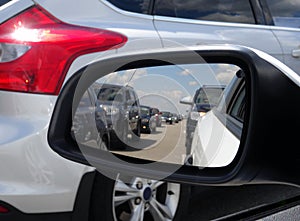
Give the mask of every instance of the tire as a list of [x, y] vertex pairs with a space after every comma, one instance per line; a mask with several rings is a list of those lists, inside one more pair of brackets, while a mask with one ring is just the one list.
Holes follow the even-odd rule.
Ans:
[[127, 148], [128, 144], [128, 132], [127, 125], [125, 124], [119, 124], [117, 128], [122, 130], [118, 131], [113, 131], [110, 137], [114, 139], [111, 139], [111, 148], [114, 149], [119, 150], [123, 150]]
[[149, 127], [148, 131], [147, 129], [147, 134], [151, 134], [152, 132], [151, 128]]
[[[140, 178], [131, 178], [131, 184], [126, 184], [121, 178], [116, 181], [109, 179], [101, 174], [97, 173], [94, 184], [91, 198], [90, 221], [127, 221], [134, 215], [138, 216], [135, 220], [139, 221], [139, 218], [144, 217], [143, 221], [163, 221], [168, 220], [179, 221], [187, 210], [190, 191], [190, 187], [183, 185], [171, 183], [167, 183], [158, 181], [148, 180]], [[166, 209], [162, 211], [158, 210], [158, 202], [166, 207]], [[128, 197], [126, 190], [127, 188], [130, 192], [131, 197]], [[143, 199], [137, 196], [142, 192]], [[162, 218], [159, 218], [157, 214], [161, 214]], [[141, 212], [139, 216], [139, 208]], [[152, 219], [155, 215], [156, 219]], [[128, 176], [127, 178], [123, 180], [128, 180]], [[175, 207], [171, 205], [178, 205]], [[132, 196], [135, 194], [136, 192], [136, 196]]]

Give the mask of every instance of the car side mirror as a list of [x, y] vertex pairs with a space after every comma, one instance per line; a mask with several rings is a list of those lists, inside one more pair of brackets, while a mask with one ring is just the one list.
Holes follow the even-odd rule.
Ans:
[[193, 98], [190, 96], [186, 96], [188, 97], [183, 97], [180, 101], [181, 104], [193, 105]]
[[[224, 46], [200, 46], [192, 49], [169, 49], [131, 54], [118, 54], [94, 62], [71, 77], [62, 90], [56, 104], [48, 136], [50, 147], [61, 156], [73, 161], [91, 166], [108, 176], [112, 173], [118, 173], [176, 182], [211, 185], [239, 185], [249, 183], [282, 183], [294, 185], [300, 185], [299, 168], [299, 149], [298, 130], [293, 129], [292, 125], [300, 125], [300, 105], [296, 102], [300, 100], [300, 76], [274, 58], [260, 51], [240, 46], [222, 45]], [[80, 143], [76, 136], [71, 136], [73, 120], [78, 110], [78, 105], [85, 91], [95, 84], [100, 85], [105, 81], [117, 85], [130, 83], [137, 93], [141, 103], [174, 113], [184, 114], [187, 108], [179, 102], [182, 97], [191, 96], [201, 84], [224, 84], [223, 80], [227, 80], [227, 85], [218, 104], [195, 122], [185, 119], [180, 123], [166, 122], [153, 133], [153, 137], [147, 133], [143, 134], [141, 128], [148, 132], [149, 120], [136, 116], [131, 117], [129, 122], [114, 114], [118, 109], [111, 111], [110, 118], [103, 119], [103, 123], [113, 130], [113, 134], [99, 126], [101, 122], [93, 122], [99, 135], [107, 134], [112, 139], [103, 150], [96, 139]], [[278, 108], [278, 102], [284, 100], [287, 105], [283, 108]], [[208, 101], [215, 100], [212, 93], [208, 96]], [[186, 126], [195, 125], [193, 131]], [[117, 135], [116, 141], [110, 135]], [[105, 108], [108, 102], [103, 102]]]

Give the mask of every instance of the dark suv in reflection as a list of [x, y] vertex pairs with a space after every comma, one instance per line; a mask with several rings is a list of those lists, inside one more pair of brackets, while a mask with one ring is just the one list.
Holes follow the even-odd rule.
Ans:
[[79, 144], [85, 144], [89, 142], [96, 142], [95, 146], [94, 144], [89, 145], [100, 149], [105, 150], [110, 148], [110, 134], [109, 136], [108, 126], [106, 118], [106, 113], [104, 109], [100, 107], [100, 105], [97, 99], [94, 87], [96, 85], [93, 85], [85, 91], [79, 102], [73, 117], [72, 128], [71, 127], [72, 135]]
[[97, 98], [100, 103], [100, 107], [102, 107], [106, 112], [106, 117], [111, 136], [111, 148], [124, 149], [128, 144], [128, 139], [130, 138], [133, 140], [139, 140], [140, 136], [141, 119], [140, 114], [140, 105], [138, 97], [136, 93], [132, 87], [128, 86], [117, 85], [111, 84], [101, 84], [101, 85], [97, 94]]
[[185, 101], [181, 100], [180, 103], [192, 105], [188, 113], [186, 127], [186, 142], [185, 144], [188, 152], [190, 151], [192, 139], [193, 139], [194, 133], [199, 117], [203, 116], [217, 104], [225, 87], [225, 85], [202, 85], [195, 93], [192, 101]]
[[163, 121], [167, 122], [165, 123], [173, 124], [173, 114], [171, 112], [167, 111], [162, 111], [162, 117]]
[[156, 115], [151, 112], [152, 108], [148, 106], [144, 105], [141, 105], [141, 131], [145, 133], [151, 134], [151, 133], [156, 131], [157, 124], [156, 121]]

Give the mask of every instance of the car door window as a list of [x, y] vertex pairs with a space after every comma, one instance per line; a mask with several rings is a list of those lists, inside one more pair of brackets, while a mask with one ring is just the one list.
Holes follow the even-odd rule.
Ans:
[[155, 2], [154, 13], [155, 15], [168, 16], [173, 17], [193, 19], [213, 21], [230, 22], [243, 23], [247, 23], [254, 24], [255, 20], [250, 3], [249, 1], [227, 0], [200, 0], [196, 1], [192, 0], [158, 0]]
[[273, 21], [275, 26], [290, 27], [296, 28], [300, 28], [300, 1], [292, 0], [284, 0], [286, 1], [278, 0], [267, 0], [268, 7], [270, 11]]
[[149, 13], [150, 0], [107, 0], [114, 5], [119, 8], [127, 11], [140, 13], [147, 14]]
[[12, 0], [0, 0], [0, 6], [1, 6], [11, 1]]

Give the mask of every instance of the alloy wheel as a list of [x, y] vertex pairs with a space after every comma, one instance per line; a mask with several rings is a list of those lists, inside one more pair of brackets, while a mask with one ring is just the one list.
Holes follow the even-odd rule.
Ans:
[[123, 181], [122, 177], [119, 176], [115, 184], [113, 195], [113, 213], [115, 221], [166, 221], [173, 220], [174, 218], [179, 201], [180, 193], [180, 185], [178, 184], [162, 182], [162, 181], [151, 180], [140, 178], [132, 178], [129, 184]]

